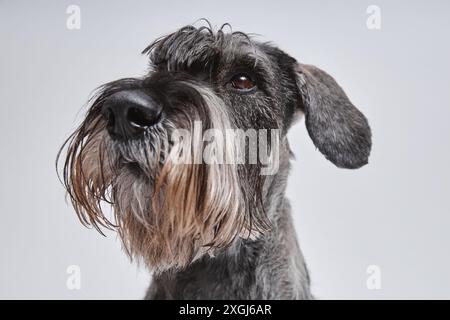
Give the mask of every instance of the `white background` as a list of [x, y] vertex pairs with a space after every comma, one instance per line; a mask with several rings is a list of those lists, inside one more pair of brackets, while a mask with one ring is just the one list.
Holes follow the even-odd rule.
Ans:
[[[352, 100], [368, 117], [373, 131], [373, 149], [369, 165], [358, 171], [338, 170], [315, 149], [301, 122], [290, 133], [291, 146], [296, 156], [288, 186], [298, 237], [311, 273], [313, 294], [319, 299], [340, 298], [450, 298], [450, 260], [449, 256], [450, 118], [450, 2], [445, 1], [216, 1], [17, 1], [0, 1], [0, 182], [0, 298], [57, 298], [68, 299], [91, 298], [141, 298], [149, 282], [148, 271], [130, 263], [121, 251], [118, 239], [110, 232], [106, 238], [80, 225], [71, 207], [64, 200], [64, 191], [56, 176], [54, 162], [59, 146], [82, 118], [81, 108], [94, 88], [105, 82], [122, 77], [143, 75], [147, 67], [146, 57], [140, 55], [140, 51], [155, 38], [205, 16], [216, 26], [230, 22], [234, 29], [261, 34], [257, 39], [272, 41], [301, 62], [317, 65], [334, 76]], [[66, 28], [66, 7], [76, 3], [81, 9], [81, 29], [72, 31]], [[367, 267], [374, 264], [381, 267], [381, 290], [370, 290], [366, 287]], [[376, 3], [381, 9], [381, 30], [368, 30], [366, 7]], [[73, 264], [81, 267], [81, 290], [68, 290], [66, 268]]]

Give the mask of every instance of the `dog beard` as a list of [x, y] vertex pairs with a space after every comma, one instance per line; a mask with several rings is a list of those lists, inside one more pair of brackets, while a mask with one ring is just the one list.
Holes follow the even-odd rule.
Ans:
[[[214, 255], [219, 250], [228, 246], [238, 237], [256, 237], [269, 229], [269, 224], [265, 216], [261, 200], [262, 182], [250, 186], [246, 176], [250, 170], [241, 164], [197, 163], [189, 160], [203, 142], [202, 137], [192, 134], [189, 138], [175, 143], [168, 141], [172, 130], [182, 128], [192, 133], [194, 122], [203, 120], [203, 130], [210, 128], [222, 130], [232, 127], [222, 101], [209, 90], [189, 84], [201, 97], [199, 105], [184, 105], [175, 111], [176, 117], [166, 118], [146, 131], [142, 138], [128, 141], [114, 141], [106, 131], [106, 124], [99, 112], [108, 90], [103, 91], [93, 104], [84, 122], [66, 142], [67, 152], [63, 174], [63, 181], [80, 220], [85, 226], [93, 226], [101, 233], [102, 227], [118, 230], [125, 252], [132, 258], [143, 260], [152, 271], [158, 272], [174, 268], [183, 268], [205, 254]], [[113, 219], [108, 219], [104, 213], [104, 203], [111, 204], [114, 215]], [[226, 143], [222, 151], [232, 157], [236, 146]]]

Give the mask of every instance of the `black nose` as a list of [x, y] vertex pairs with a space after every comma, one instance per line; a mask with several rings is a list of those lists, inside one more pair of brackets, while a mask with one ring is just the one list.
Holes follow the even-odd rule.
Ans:
[[126, 91], [121, 91], [113, 94], [107, 98], [102, 107], [102, 113], [107, 121], [107, 129], [112, 138], [120, 138], [125, 139], [134, 138], [142, 134], [147, 128], [156, 124], [160, 119], [162, 109], [160, 105], [155, 102], [148, 94], [140, 90], [128, 90]]

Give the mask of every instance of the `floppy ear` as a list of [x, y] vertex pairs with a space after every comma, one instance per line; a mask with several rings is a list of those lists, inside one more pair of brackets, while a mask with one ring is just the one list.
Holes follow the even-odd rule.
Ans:
[[305, 114], [305, 121], [308, 132], [315, 145], [326, 158], [337, 166], [343, 168], [355, 169], [367, 164], [371, 148], [371, 131], [367, 120], [363, 114], [351, 103], [342, 89], [331, 76], [319, 69], [311, 65], [297, 64], [297, 83], [302, 100], [302, 108]]

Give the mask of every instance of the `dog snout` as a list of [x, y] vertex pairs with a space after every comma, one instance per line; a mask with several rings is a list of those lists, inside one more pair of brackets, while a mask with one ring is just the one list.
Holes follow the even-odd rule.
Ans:
[[136, 89], [117, 92], [108, 97], [104, 103], [102, 109], [102, 114], [107, 122], [107, 129], [111, 137], [125, 139], [135, 138], [144, 133], [146, 129], [158, 123], [160, 119], [162, 110], [162, 106], [154, 101], [151, 96], [141, 90]]

